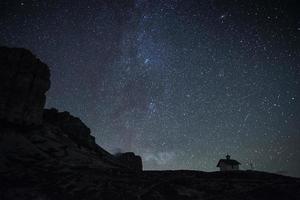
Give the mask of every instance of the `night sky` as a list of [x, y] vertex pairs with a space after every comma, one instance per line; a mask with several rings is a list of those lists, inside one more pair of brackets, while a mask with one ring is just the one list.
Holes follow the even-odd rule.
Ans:
[[137, 0], [131, 4], [129, 0], [58, 1], [34, 0], [23, 1], [4, 0], [0, 1], [0, 45], [28, 48], [51, 68], [51, 88], [47, 95], [47, 107], [55, 107], [62, 111], [66, 110], [78, 117], [91, 128], [98, 144], [112, 153], [120, 151], [133, 151], [142, 156], [145, 169], [193, 169], [207, 171], [214, 171], [218, 160], [228, 154], [242, 163], [241, 169], [250, 169], [250, 162], [256, 170], [281, 173], [300, 177], [300, 23], [299, 19], [300, 7], [296, 5], [297, 0], [246, 1], [242, 0], [155, 0]]

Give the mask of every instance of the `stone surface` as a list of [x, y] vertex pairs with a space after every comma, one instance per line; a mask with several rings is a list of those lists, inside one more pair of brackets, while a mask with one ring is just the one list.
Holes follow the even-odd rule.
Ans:
[[95, 142], [95, 138], [91, 134], [91, 132], [89, 128], [78, 118], [73, 116], [68, 112], [60, 112], [59, 113], [57, 109], [51, 108], [53, 109], [46, 109], [45, 108], [43, 117], [45, 122], [47, 122], [58, 127], [75, 142], [77, 143], [79, 147], [82, 146], [87, 148], [94, 149], [98, 147], [98, 146]]
[[119, 153], [115, 155], [118, 161], [119, 161], [124, 165], [129, 168], [137, 171], [141, 171], [143, 170], [142, 159], [140, 156], [136, 155], [132, 152], [128, 152], [124, 153]]
[[45, 93], [50, 88], [50, 81], [49, 79], [50, 75], [49, 68], [32, 54], [30, 51], [19, 48], [14, 48], [0, 47], [0, 118], [12, 123], [30, 125], [37, 125], [42, 123], [43, 108], [46, 100]]

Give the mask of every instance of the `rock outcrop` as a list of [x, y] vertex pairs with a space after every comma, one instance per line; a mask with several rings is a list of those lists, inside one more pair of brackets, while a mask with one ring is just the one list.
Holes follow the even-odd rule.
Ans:
[[[73, 116], [68, 112], [60, 112], [56, 109], [44, 109], [45, 99], [46, 101], [45, 92], [50, 88], [50, 74], [48, 66], [35, 57], [31, 52], [25, 49], [15, 48], [0, 47], [0, 131], [3, 137], [0, 144], [3, 152], [7, 152], [14, 151], [15, 146], [20, 146], [22, 153], [30, 156], [33, 154], [40, 159], [49, 161], [53, 159], [57, 162], [73, 166], [85, 166], [115, 169], [137, 170], [125, 164], [96, 144], [95, 139], [90, 130], [79, 118]], [[15, 143], [20, 140], [25, 141], [20, 144]], [[19, 132], [25, 128], [27, 131]], [[31, 134], [23, 134], [28, 131]], [[16, 153], [14, 156], [19, 157]]]
[[49, 123], [58, 127], [62, 130], [64, 134], [68, 135], [68, 137], [74, 141], [80, 147], [84, 147], [95, 150], [99, 147], [98, 146], [95, 141], [95, 137], [91, 135], [91, 132], [89, 128], [78, 118], [73, 116], [68, 112], [60, 112], [59, 113], [57, 109], [51, 108], [53, 109], [46, 109], [45, 108], [43, 117], [45, 122], [45, 123]]
[[128, 152], [124, 153], [119, 153], [115, 155], [118, 161], [122, 163], [124, 165], [129, 168], [137, 171], [141, 171], [143, 170], [142, 159], [140, 156], [136, 155], [132, 152]]
[[49, 81], [50, 73], [48, 67], [33, 55], [30, 51], [19, 48], [12, 48], [0, 47], [0, 82], [1, 80], [0, 89], [0, 119], [16, 124], [23, 125], [38, 125], [42, 123], [43, 109], [46, 100], [45, 93], [50, 88], [50, 79]]

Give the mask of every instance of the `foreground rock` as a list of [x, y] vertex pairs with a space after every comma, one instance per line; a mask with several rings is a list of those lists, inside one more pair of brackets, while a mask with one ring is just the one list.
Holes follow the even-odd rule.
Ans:
[[28, 50], [19, 49], [0, 48], [0, 86], [1, 90], [0, 97], [1, 102], [0, 133], [0, 200], [30, 200], [34, 199], [53, 200], [73, 199], [108, 200], [120, 199], [127, 200], [184, 200], [207, 199], [211, 200], [230, 199], [246, 199], [250, 200], [269, 199], [300, 199], [300, 179], [259, 172], [245, 171], [208, 173], [196, 171], [142, 171], [142, 165], [141, 158], [133, 153], [126, 153], [113, 156], [95, 143], [95, 139], [90, 133], [90, 129], [79, 119], [66, 112], [60, 112], [55, 109], [43, 109], [45, 98], [44, 94], [50, 84], [48, 67], [35, 58]]
[[132, 152], [129, 152], [125, 153], [119, 153], [115, 155], [118, 161], [122, 163], [127, 167], [130, 169], [132, 169], [138, 171], [142, 171], [143, 167], [142, 162], [142, 160], [140, 156], [136, 155]]
[[71, 115], [67, 112], [60, 112], [56, 109], [52, 108], [53, 109], [45, 109], [44, 112], [44, 120], [45, 122], [56, 126], [60, 128], [63, 133], [67, 135], [67, 136], [78, 144], [78, 147], [83, 147], [88, 148], [93, 150], [97, 150], [99, 146], [95, 144], [95, 139], [92, 135], [91, 137], [91, 132], [89, 128], [78, 118]]
[[43, 108], [46, 100], [45, 93], [50, 88], [50, 81], [49, 79], [50, 75], [48, 67], [33, 55], [30, 51], [24, 49], [0, 47], [0, 78], [1, 82], [0, 87], [0, 119], [17, 124], [34, 125], [41, 124], [42, 122]]

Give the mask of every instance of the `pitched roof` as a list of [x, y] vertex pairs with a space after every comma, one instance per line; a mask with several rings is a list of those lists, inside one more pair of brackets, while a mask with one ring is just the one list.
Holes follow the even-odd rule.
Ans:
[[222, 162], [228, 165], [238, 165], [242, 164], [237, 161], [232, 159], [220, 159], [217, 165], [217, 167], [220, 167], [220, 165]]

